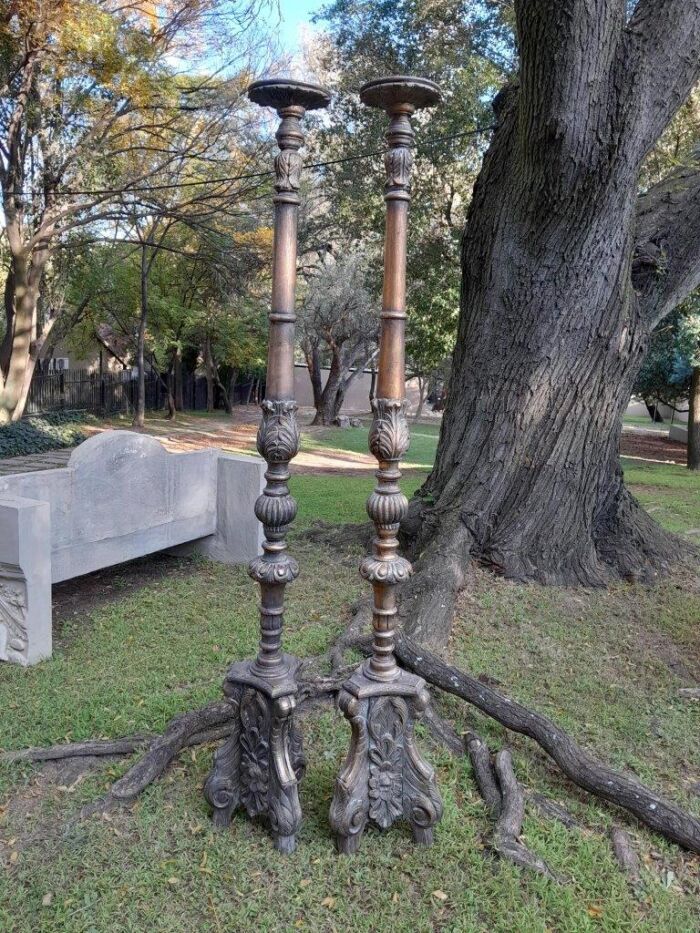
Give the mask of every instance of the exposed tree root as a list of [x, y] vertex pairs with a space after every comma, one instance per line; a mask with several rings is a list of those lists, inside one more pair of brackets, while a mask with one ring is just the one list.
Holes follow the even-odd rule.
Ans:
[[535, 792], [528, 792], [527, 799], [531, 806], [539, 812], [544, 817], [555, 820], [559, 822], [568, 829], [580, 828], [580, 824], [565, 807], [542, 794]]
[[130, 754], [143, 747], [155, 738], [152, 734], [135, 734], [112, 740], [90, 740], [83, 742], [68, 743], [46, 747], [36, 747], [0, 753], [0, 762], [12, 763], [27, 761], [35, 763], [76, 757], [99, 756], [122, 756]]
[[[451, 666], [401, 634], [397, 639], [397, 655], [402, 664], [438, 688], [460, 697], [506, 727], [534, 739], [578, 786], [633, 813], [644, 824], [689, 850], [700, 854], [700, 821], [630, 777], [620, 774], [599, 762], [552, 721], [490, 688], [483, 682]], [[83, 816], [131, 802], [162, 774], [184, 747], [220, 740], [229, 733], [233, 710], [226, 701], [219, 701], [173, 718], [163, 734], [155, 737], [139, 734], [111, 740], [99, 740], [4, 753], [0, 760], [37, 762], [83, 756], [126, 755], [145, 747], [145, 752], [113, 786], [105, 798], [83, 812]], [[452, 727], [432, 709], [425, 719], [431, 734], [454, 754], [469, 753], [478, 787], [495, 821], [494, 848], [502, 857], [531, 870], [554, 877], [550, 869], [519, 841], [525, 797], [513, 771], [510, 753], [504, 750], [496, 756], [495, 773], [487, 747], [477, 735], [468, 732], [465, 743]], [[308, 660], [304, 666], [305, 679], [300, 683], [300, 709], [334, 697], [354, 667], [337, 668], [332, 675], [307, 676], [307, 669], [319, 666], [328, 656]], [[529, 798], [540, 811], [570, 827], [578, 824], [564, 808], [535, 793]], [[352, 646], [366, 648], [366, 640], [360, 637]], [[341, 645], [349, 647], [353, 642], [345, 637]]]
[[442, 745], [454, 755], [459, 757], [464, 755], [465, 751], [464, 742], [462, 738], [456, 731], [449, 722], [437, 714], [432, 703], [424, 712], [422, 718], [423, 723], [427, 728], [431, 737]]
[[492, 764], [489, 750], [484, 742], [477, 734], [470, 732], [467, 736], [467, 749], [472, 766], [477, 786], [482, 797], [492, 817], [496, 819], [500, 816], [502, 805], [502, 794]]
[[563, 880], [553, 872], [545, 862], [532, 852], [520, 841], [520, 837], [524, 816], [525, 800], [523, 791], [514, 773], [511, 754], [507, 748], [497, 752], [495, 760], [495, 769], [499, 784], [501, 799], [500, 813], [497, 819], [493, 837], [493, 847], [500, 857], [512, 862], [517, 866], [558, 881]]
[[614, 855], [620, 867], [630, 879], [631, 881], [636, 882], [639, 878], [641, 867], [640, 860], [633, 846], [632, 841], [628, 833], [620, 827], [617, 826], [612, 828], [610, 834]]
[[185, 746], [189, 738], [200, 733], [206, 733], [213, 728], [218, 728], [231, 720], [232, 716], [231, 706], [225, 701], [219, 701], [176, 717], [172, 720], [163, 734], [155, 738], [145, 754], [127, 771], [125, 775], [114, 783], [109, 794], [123, 802], [134, 800], [145, 788], [162, 774], [172, 760]]
[[449, 665], [423, 647], [417, 646], [404, 635], [398, 635], [395, 651], [403, 666], [421, 676], [432, 685], [462, 698], [509, 729], [534, 739], [572, 781], [587, 791], [627, 810], [648, 826], [690, 851], [700, 853], [700, 821], [632, 778], [621, 774], [603, 764], [582, 748], [563, 730], [546, 717], [497, 692], [472, 676]]
[[[415, 572], [412, 578], [401, 587], [399, 612], [403, 622], [403, 629], [414, 639], [433, 648], [442, 648], [447, 644], [452, 627], [457, 596], [466, 584], [474, 568], [471, 552], [473, 537], [461, 522], [456, 522], [428, 544], [415, 563]], [[402, 541], [407, 542], [406, 536], [402, 535]]]

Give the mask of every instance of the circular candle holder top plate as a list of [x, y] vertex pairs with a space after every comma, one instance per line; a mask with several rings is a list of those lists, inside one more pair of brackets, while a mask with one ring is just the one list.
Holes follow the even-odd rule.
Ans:
[[276, 78], [257, 81], [250, 85], [247, 92], [250, 100], [258, 105], [272, 107], [278, 110], [291, 106], [300, 106], [307, 110], [319, 109], [327, 107], [330, 101], [330, 93], [323, 87], [291, 79]]
[[396, 104], [410, 104], [417, 109], [433, 106], [441, 102], [441, 91], [437, 84], [427, 79], [418, 77], [394, 75], [371, 81], [362, 86], [360, 90], [360, 99], [365, 105], [387, 109]]

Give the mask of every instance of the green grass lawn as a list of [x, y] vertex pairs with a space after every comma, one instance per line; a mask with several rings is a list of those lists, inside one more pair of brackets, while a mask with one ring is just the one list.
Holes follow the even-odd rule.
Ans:
[[622, 419], [623, 424], [650, 428], [658, 428], [663, 430], [665, 424], [661, 423], [654, 423], [649, 415], [624, 415]]
[[[363, 427], [342, 429], [330, 428], [315, 431], [311, 434], [307, 432], [302, 437], [302, 449], [310, 451], [319, 448], [323, 450], [348, 451], [355, 453], [367, 454], [367, 438], [369, 422]], [[411, 440], [410, 447], [402, 462], [405, 468], [429, 470], [434, 460], [440, 426], [433, 424], [411, 424]]]
[[[286, 859], [274, 851], [264, 830], [237, 815], [229, 832], [213, 834], [200, 788], [211, 764], [212, 747], [190, 749], [131, 809], [75, 822], [80, 807], [100, 796], [131, 760], [120, 760], [82, 773], [66, 767], [0, 766], [0, 932], [5, 933], [257, 931], [458, 931], [466, 933], [575, 933], [600, 930], [693, 933], [700, 928], [700, 862], [575, 788], [530, 741], [509, 736], [521, 781], [565, 805], [581, 824], [570, 831], [528, 806], [523, 837], [567, 881], [560, 885], [494, 861], [487, 853], [491, 822], [473, 783], [470, 765], [421, 738], [438, 774], [446, 810], [432, 849], [416, 849], [402, 825], [384, 834], [368, 831], [357, 857], [337, 858], [329, 835], [327, 816], [335, 778], [347, 746], [348, 728], [337, 712], [325, 708], [302, 721], [309, 766], [301, 791], [305, 819], [296, 853]], [[550, 715], [613, 765], [629, 769], [700, 815], [700, 704], [681, 698], [677, 689], [696, 683], [700, 666], [700, 591], [693, 581], [675, 577], [653, 588], [623, 583], [602, 591], [515, 585], [482, 571], [460, 600], [451, 651], [455, 663], [499, 680], [502, 690]], [[54, 658], [30, 670], [0, 665], [0, 744], [6, 748], [162, 729], [172, 715], [217, 697], [227, 663], [255, 652], [258, 594], [243, 568], [161, 557], [102, 574], [83, 609], [68, 598], [83, 583], [65, 584], [55, 590], [57, 630]], [[334, 524], [365, 521], [364, 505], [373, 477], [295, 476], [301, 513], [291, 543], [303, 572], [289, 591], [286, 646], [298, 655], [320, 654], [345, 626], [354, 600], [366, 589], [356, 574], [360, 556], [354, 536], [335, 536], [332, 548], [313, 530], [314, 520]], [[624, 470], [633, 490], [663, 524], [681, 531], [700, 526], [700, 479], [679, 467], [628, 461]], [[639, 885], [630, 884], [613, 859], [607, 832], [614, 820], [630, 831], [644, 867]], [[507, 740], [505, 731], [451, 697], [439, 703], [460, 731], [475, 726], [495, 750]], [[413, 472], [402, 481], [407, 494], [421, 484], [436, 429], [419, 427], [429, 435], [422, 450], [414, 437]], [[327, 444], [359, 445], [351, 431], [328, 432]]]

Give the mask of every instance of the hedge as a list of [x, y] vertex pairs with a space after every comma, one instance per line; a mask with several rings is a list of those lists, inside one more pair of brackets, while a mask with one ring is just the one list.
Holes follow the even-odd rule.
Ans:
[[80, 411], [50, 412], [34, 416], [29, 416], [19, 421], [0, 427], [0, 458], [4, 458], [25, 455], [74, 446], [85, 440], [88, 436], [81, 426], [86, 423], [95, 421], [94, 417]]

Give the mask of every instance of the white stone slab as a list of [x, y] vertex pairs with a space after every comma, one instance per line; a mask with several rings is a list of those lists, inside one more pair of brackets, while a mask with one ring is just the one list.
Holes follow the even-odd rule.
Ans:
[[21, 498], [0, 499], [0, 659], [27, 666], [51, 656], [51, 576], [49, 503]]
[[[28, 664], [50, 655], [50, 584], [162, 550], [169, 550], [185, 544], [214, 560], [230, 563], [249, 561], [260, 552], [261, 529], [252, 508], [263, 486], [265, 463], [258, 458], [227, 455], [215, 448], [183, 453], [169, 453], [156, 438], [125, 431], [109, 431], [90, 438], [73, 452], [66, 468], [0, 477], [0, 588], [0, 650], [0, 658]], [[8, 635], [19, 627], [29, 628], [28, 643], [22, 653], [16, 646], [20, 637]], [[28, 625], [16, 621], [24, 612]], [[48, 642], [46, 634], [46, 605], [48, 605]]]

